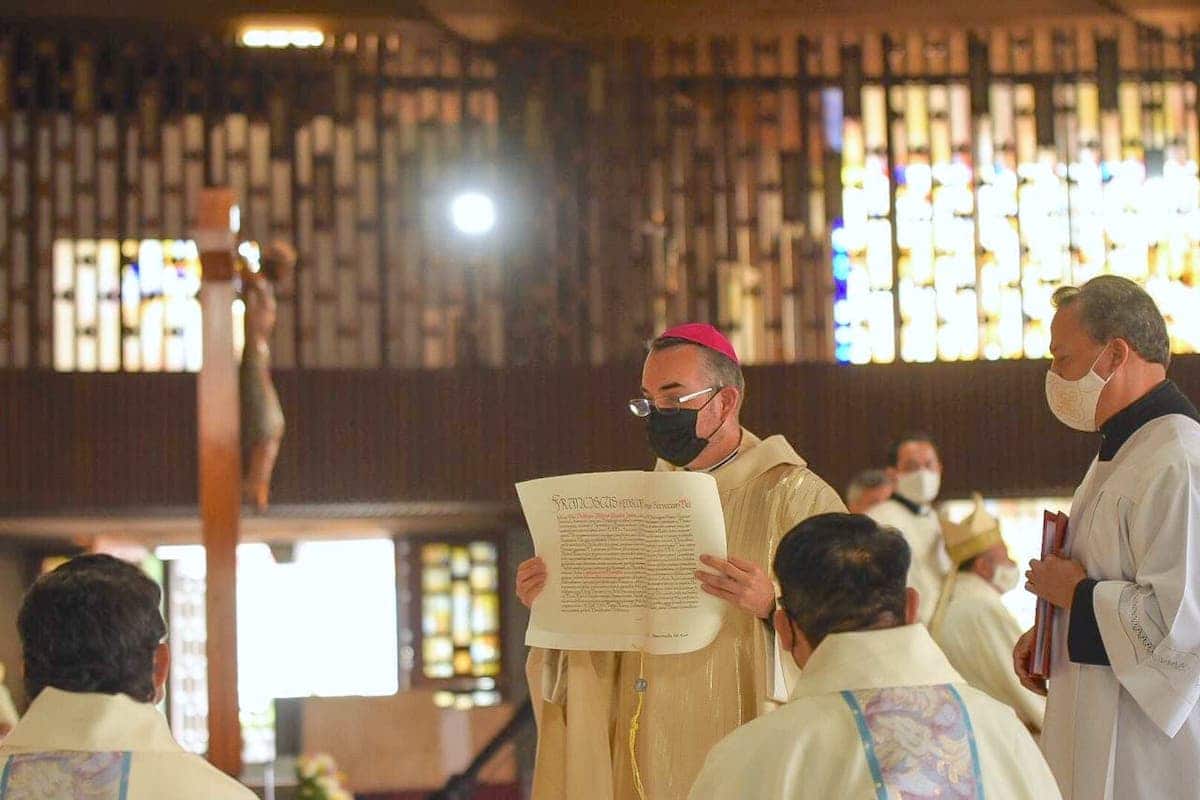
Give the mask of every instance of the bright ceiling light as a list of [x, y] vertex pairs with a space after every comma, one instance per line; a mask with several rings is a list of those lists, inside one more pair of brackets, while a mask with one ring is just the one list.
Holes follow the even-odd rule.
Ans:
[[468, 191], [455, 196], [450, 205], [450, 213], [452, 222], [461, 233], [472, 236], [480, 236], [492, 231], [496, 221], [496, 210], [493, 200], [482, 192]]
[[289, 47], [306, 48], [320, 47], [325, 41], [325, 34], [318, 29], [312, 28], [264, 27], [251, 27], [243, 30], [240, 36], [241, 43], [246, 47], [261, 48], [273, 48], [280, 49]]

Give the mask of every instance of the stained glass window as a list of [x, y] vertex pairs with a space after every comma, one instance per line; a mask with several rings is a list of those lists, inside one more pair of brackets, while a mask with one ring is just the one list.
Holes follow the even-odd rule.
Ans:
[[[1184, 80], [1122, 81], [1106, 109], [1095, 79], [1042, 84], [994, 78], [977, 109], [966, 84], [906, 81], [883, 88], [862, 87], [862, 119], [838, 116], [842, 134], [843, 218], [835, 220], [832, 237], [836, 358], [849, 364], [895, 360], [916, 361], [1047, 357], [1055, 289], [1103, 274], [1123, 275], [1143, 285], [1164, 311], [1175, 352], [1200, 351], [1200, 257], [1200, 151], [1194, 83]], [[893, 268], [890, 225], [894, 225], [897, 260]], [[899, 311], [899, 330], [892, 332], [893, 307]], [[888, 214], [888, 192], [894, 193], [894, 213]]]
[[202, 333], [199, 296], [201, 270], [196, 244], [187, 240], [84, 240], [56, 240], [53, 250], [54, 329], [54, 364], [57, 371], [197, 371], [201, 363]]
[[59, 240], [53, 246], [54, 361], [56, 369], [63, 371], [115, 371], [121, 368], [120, 344], [120, 319], [119, 248], [116, 240], [82, 240], [78, 242]]
[[427, 542], [420, 546], [421, 626], [421, 672], [426, 680], [451, 681], [456, 690], [441, 699], [448, 705], [490, 705], [500, 702], [495, 681], [501, 670], [500, 607], [498, 549], [496, 543], [482, 540], [467, 542]]
[[893, 287], [892, 230], [889, 215], [890, 198], [887, 171], [886, 141], [883, 131], [886, 110], [883, 88], [870, 85], [862, 90], [863, 118], [846, 117], [843, 122], [840, 90], [825, 90], [826, 123], [841, 128], [831, 140], [842, 145], [842, 217], [834, 221], [832, 237], [836, 294], [834, 306], [835, 346], [839, 360], [856, 363], [887, 362], [895, 359]]

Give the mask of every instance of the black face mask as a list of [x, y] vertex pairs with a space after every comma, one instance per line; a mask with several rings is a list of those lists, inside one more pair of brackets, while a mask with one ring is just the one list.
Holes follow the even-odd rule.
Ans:
[[647, 434], [649, 445], [655, 454], [677, 467], [682, 467], [696, 459], [709, 443], [709, 439], [696, 436], [696, 428], [699, 412], [716, 396], [715, 394], [699, 409], [680, 409], [670, 414], [663, 414], [653, 407], [647, 419]]

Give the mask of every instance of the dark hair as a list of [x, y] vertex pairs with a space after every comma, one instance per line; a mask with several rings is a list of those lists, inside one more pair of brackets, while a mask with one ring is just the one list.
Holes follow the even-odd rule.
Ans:
[[1116, 338], [1124, 339], [1145, 361], [1170, 366], [1170, 341], [1164, 318], [1150, 295], [1141, 287], [1129, 279], [1114, 275], [1102, 275], [1087, 281], [1082, 287], [1064, 286], [1055, 291], [1052, 301], [1056, 308], [1065, 308], [1078, 302], [1080, 306], [1080, 319], [1087, 334], [1096, 342], [1105, 343]]
[[899, 453], [905, 444], [917, 442], [918, 443], [927, 443], [938, 449], [937, 443], [932, 435], [922, 431], [913, 431], [905, 434], [894, 441], [890, 446], [887, 455], [887, 465], [891, 467], [898, 467]]
[[677, 337], [667, 337], [663, 336], [653, 340], [649, 346], [649, 352], [653, 353], [680, 346], [687, 345], [698, 348], [702, 353], [705, 360], [705, 367], [710, 379], [722, 386], [732, 386], [737, 388], [743, 399], [745, 392], [745, 384], [743, 372], [738, 364], [723, 354], [690, 340]]
[[161, 591], [156, 583], [136, 566], [105, 555], [79, 556], [38, 579], [25, 596], [18, 617], [18, 628], [24, 652], [25, 689], [31, 700], [47, 687], [78, 693], [125, 694], [135, 700], [148, 703], [154, 699], [154, 653], [167, 631], [160, 609]]
[[911, 557], [908, 545], [900, 534], [889, 528], [883, 528], [867, 516], [838, 513], [828, 513], [809, 518], [792, 529], [780, 542], [773, 563], [775, 574], [781, 585], [781, 606], [814, 648], [829, 634], [899, 626], [905, 624], [907, 603], [906, 582]]

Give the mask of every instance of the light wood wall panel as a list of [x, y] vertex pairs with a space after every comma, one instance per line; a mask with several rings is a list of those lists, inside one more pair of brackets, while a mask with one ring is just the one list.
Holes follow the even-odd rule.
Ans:
[[[639, 362], [600, 365], [428, 370], [302, 370], [282, 372], [276, 381], [289, 425], [274, 478], [272, 499], [276, 504], [420, 501], [479, 501], [516, 503], [513, 483], [546, 475], [598, 470], [648, 468], [652, 461], [641, 422], [628, 414], [624, 404], [637, 390]], [[940, 441], [946, 466], [944, 495], [963, 498], [976, 489], [990, 496], [1043, 496], [1067, 490], [1078, 482], [1099, 445], [1099, 437], [1072, 433], [1053, 418], [1044, 402], [1044, 360], [851, 367], [821, 364], [748, 367], [744, 425], [759, 434], [785, 434], [816, 471], [840, 490], [857, 470], [881, 466], [892, 438], [912, 429], [930, 430]], [[196, 494], [195, 376], [176, 374], [71, 374], [3, 369], [0, 373], [0, 397], [6, 398], [0, 428], [0, 514], [193, 506]], [[1176, 357], [1171, 376], [1192, 399], [1200, 399], [1200, 356]]]

